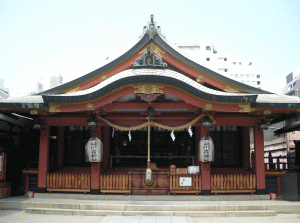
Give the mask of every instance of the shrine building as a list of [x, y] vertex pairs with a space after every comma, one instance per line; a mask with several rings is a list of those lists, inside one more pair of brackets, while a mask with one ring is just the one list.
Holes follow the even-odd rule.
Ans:
[[[125, 52], [103, 66], [74, 80], [32, 96], [10, 98], [0, 103], [0, 112], [4, 114], [16, 113], [34, 119], [34, 131], [40, 131], [40, 143], [35, 155], [39, 157], [37, 167], [23, 171], [28, 174], [38, 174], [37, 191], [38, 193], [73, 192], [97, 194], [112, 193], [122, 193], [136, 195], [198, 194], [207, 195], [214, 194], [251, 193], [266, 194], [264, 155], [264, 144], [263, 129], [290, 113], [298, 114], [300, 110], [300, 98], [275, 94], [235, 81], [205, 67], [190, 57], [176, 46], [168, 42], [151, 15], [151, 21], [144, 27], [143, 34], [132, 48]], [[88, 154], [87, 143], [91, 137], [101, 139], [100, 162], [87, 161]], [[208, 160], [202, 163], [198, 143], [203, 139], [211, 139], [214, 146], [213, 161]], [[254, 131], [254, 156], [250, 156], [250, 129]], [[26, 189], [28, 193], [29, 188], [27, 180]]]

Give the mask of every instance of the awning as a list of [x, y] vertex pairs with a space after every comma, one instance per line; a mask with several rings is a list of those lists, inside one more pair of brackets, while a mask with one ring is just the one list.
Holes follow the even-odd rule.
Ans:
[[296, 122], [292, 123], [294, 124], [288, 125], [280, 129], [275, 131], [274, 134], [275, 135], [279, 135], [285, 133], [296, 131], [300, 130], [300, 121]]

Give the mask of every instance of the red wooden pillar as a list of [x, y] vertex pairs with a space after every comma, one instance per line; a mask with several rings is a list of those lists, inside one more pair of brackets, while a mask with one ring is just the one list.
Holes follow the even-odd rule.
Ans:
[[[91, 163], [91, 194], [100, 194], [100, 182], [101, 166], [101, 162], [96, 162], [98, 163]], [[101, 126], [99, 127], [93, 128], [93, 135], [95, 134], [102, 142], [101, 135]]]
[[243, 147], [242, 147], [244, 150], [244, 166], [246, 169], [250, 169], [250, 133], [249, 128], [251, 127], [247, 126], [243, 126], [242, 129], [242, 141]]
[[38, 192], [41, 193], [46, 193], [47, 189], [47, 176], [49, 169], [49, 144], [50, 132], [50, 128], [49, 126], [45, 124], [44, 127], [45, 128], [41, 130], [40, 137], [39, 155], [38, 174]]
[[254, 148], [255, 166], [255, 170], [257, 182], [257, 194], [264, 194], [266, 193], [265, 178], [265, 174], [264, 155], [264, 137], [263, 130], [259, 130], [259, 126], [255, 124], [254, 129]]
[[[208, 163], [200, 162], [201, 175], [202, 181], [202, 195], [210, 195], [211, 193], [211, 176], [210, 163]], [[209, 128], [203, 128], [201, 125], [200, 135], [200, 139], [199, 141], [205, 136], [209, 136]], [[198, 141], [198, 146], [199, 148], [199, 143]]]

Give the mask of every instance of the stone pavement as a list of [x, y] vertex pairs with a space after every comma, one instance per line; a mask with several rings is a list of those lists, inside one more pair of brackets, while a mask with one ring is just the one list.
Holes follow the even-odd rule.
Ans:
[[[121, 221], [103, 221], [107, 219], [116, 220], [112, 217], [90, 216], [71, 216], [59, 215], [29, 214], [24, 211], [16, 210], [0, 210], [0, 222], [3, 223], [55, 223], [59, 222], [68, 223], [126, 223]], [[196, 218], [192, 218], [194, 223], [240, 223], [238, 222], [247, 223], [300, 223], [300, 214], [277, 214], [277, 216], [267, 217], [222, 217]], [[142, 216], [145, 223], [156, 223], [159, 221], [147, 221], [147, 219], [151, 220], [155, 216]], [[172, 223], [182, 223], [179, 221], [175, 221], [176, 219], [172, 217]], [[127, 222], [133, 223], [133, 221], [129, 221]], [[162, 223], [168, 223], [166, 221]], [[131, 217], [136, 217], [135, 215]], [[130, 219], [128, 216], [128, 220]], [[141, 221], [138, 223], [142, 223]]]
[[[47, 197], [37, 196], [34, 198], [30, 198], [23, 196], [4, 199], [0, 200], [0, 223], [48, 223], [52, 222], [75, 223], [207, 223], [228, 223], [236, 222], [249, 223], [300, 223], [300, 202], [292, 202], [280, 200], [273, 201], [269, 200], [252, 200], [251, 195], [247, 201], [245, 197], [236, 196], [218, 197], [218, 201], [211, 195], [209, 200], [202, 201], [207, 197], [195, 196], [166, 196], [159, 199], [150, 196], [110, 196], [73, 196], [73, 198], [60, 194], [61, 199], [47, 194]], [[253, 217], [244, 216], [240, 217], [233, 217], [229, 216], [223, 217], [214, 216], [210, 217], [205, 217], [197, 215], [186, 217], [188, 215], [175, 216], [175, 211], [172, 215], [159, 216], [153, 212], [150, 217], [150, 208], [162, 209], [169, 208], [173, 210], [181, 210], [186, 209], [187, 212], [193, 210], [198, 213], [198, 209], [210, 206], [219, 210], [224, 210], [233, 208], [242, 209], [246, 208], [251, 210], [254, 207], [262, 206], [267, 210], [275, 210], [278, 216], [269, 216], [261, 217], [257, 215]], [[52, 206], [57, 206], [61, 208], [71, 205], [78, 208], [83, 211], [89, 207], [99, 209], [97, 208], [109, 207], [114, 209], [124, 208], [124, 211], [112, 216], [105, 211], [105, 215], [97, 216], [82, 215], [81, 213], [66, 215], [62, 214], [58, 215], [54, 213], [50, 214], [34, 214], [26, 213], [25, 209], [33, 205], [37, 205], [42, 207], [49, 204]], [[145, 215], [135, 214], [128, 216], [125, 215], [125, 210], [137, 209], [146, 209], [148, 211]], [[192, 198], [199, 200], [188, 200]], [[225, 198], [225, 200], [220, 199]]]

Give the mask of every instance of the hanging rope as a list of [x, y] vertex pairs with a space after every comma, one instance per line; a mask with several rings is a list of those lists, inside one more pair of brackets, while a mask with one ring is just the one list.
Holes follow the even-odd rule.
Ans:
[[150, 117], [148, 117], [148, 160], [146, 161], [150, 161]]
[[184, 125], [175, 127], [163, 125], [159, 123], [148, 120], [148, 122], [146, 122], [140, 125], [131, 127], [125, 127], [114, 124], [107, 120], [103, 118], [98, 116], [97, 118], [103, 121], [108, 124], [108, 125], [121, 131], [135, 131], [144, 128], [149, 125], [154, 126], [171, 131], [175, 131], [182, 130], [194, 125], [194, 124], [205, 116], [207, 116], [211, 119], [215, 121], [212, 122], [214, 125], [216, 122], [213, 118], [210, 114], [202, 114], [194, 119], [190, 122]]

